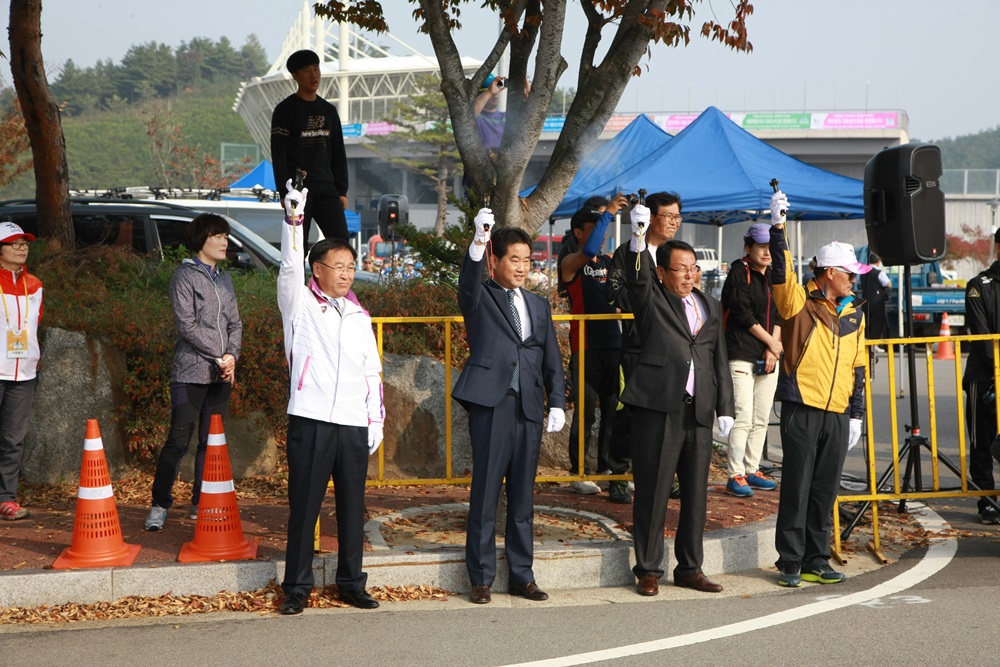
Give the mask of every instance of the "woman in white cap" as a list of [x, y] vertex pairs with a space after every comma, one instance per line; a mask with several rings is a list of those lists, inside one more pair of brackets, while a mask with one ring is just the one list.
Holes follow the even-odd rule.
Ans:
[[29, 243], [36, 239], [12, 222], [2, 222], [0, 226], [0, 294], [6, 326], [5, 343], [6, 351], [0, 362], [0, 520], [20, 520], [29, 516], [29, 511], [19, 505], [16, 499], [24, 441], [30, 424], [40, 351], [37, 334], [43, 308], [43, 293], [41, 280], [27, 271], [26, 264], [29, 252]]

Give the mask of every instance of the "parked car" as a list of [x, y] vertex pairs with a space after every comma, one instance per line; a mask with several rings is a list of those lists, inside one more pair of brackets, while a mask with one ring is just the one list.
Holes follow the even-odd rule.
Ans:
[[[202, 211], [164, 201], [150, 200], [115, 200], [100, 198], [73, 198], [72, 213], [77, 246], [82, 247], [101, 244], [130, 247], [137, 252], [157, 260], [163, 259], [165, 249], [182, 245], [187, 224]], [[277, 268], [280, 264], [280, 253], [270, 244], [236, 220], [223, 215], [231, 227], [227, 255], [232, 267], [242, 269]], [[27, 232], [38, 236], [38, 228], [35, 199], [18, 199], [0, 202], [0, 221], [13, 221]]]

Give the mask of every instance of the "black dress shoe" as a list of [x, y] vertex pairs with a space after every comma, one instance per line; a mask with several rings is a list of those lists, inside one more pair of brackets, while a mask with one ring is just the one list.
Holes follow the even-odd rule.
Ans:
[[292, 593], [286, 596], [284, 600], [281, 604], [278, 611], [282, 615], [296, 615], [302, 613], [306, 603], [306, 595]]
[[710, 581], [703, 573], [699, 572], [695, 574], [687, 577], [679, 577], [675, 575], [674, 580], [674, 586], [690, 588], [701, 592], [718, 593], [723, 591], [723, 586]]
[[340, 591], [339, 596], [340, 600], [360, 609], [374, 609], [379, 607], [378, 601], [362, 588], [357, 591], [350, 592], [348, 591]]
[[514, 585], [509, 588], [509, 594], [515, 596], [520, 596], [532, 601], [543, 601], [548, 599], [548, 594], [543, 591], [533, 582], [529, 582], [524, 584]]
[[645, 596], [654, 596], [658, 594], [658, 577], [654, 574], [646, 574], [639, 579], [636, 585], [636, 590], [638, 594]]
[[486, 604], [491, 602], [491, 590], [489, 586], [482, 584], [480, 585], [473, 585], [470, 597], [470, 602], [477, 604]]

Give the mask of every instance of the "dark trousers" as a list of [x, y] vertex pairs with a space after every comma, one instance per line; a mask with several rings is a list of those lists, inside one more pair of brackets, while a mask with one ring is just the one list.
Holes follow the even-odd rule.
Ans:
[[316, 193], [310, 192], [306, 199], [306, 207], [304, 213], [302, 232], [308, 248], [311, 221], [315, 220], [325, 238], [338, 238], [349, 240], [345, 213], [339, 195], [332, 193]]
[[779, 558], [776, 564], [779, 568], [787, 564], [805, 566], [824, 564], [830, 557], [830, 542], [833, 518], [832, 513], [847, 452], [849, 429], [849, 416], [845, 413], [835, 413], [785, 400], [782, 404], [780, 429], [783, 455], [779, 504], [775, 543]]
[[29, 380], [17, 381], [0, 381], [0, 502], [15, 502], [17, 495], [19, 476], [24, 447], [24, 443], [31, 421], [33, 397], [38, 378]]
[[[622, 474], [627, 473], [631, 465], [631, 434], [634, 408], [627, 404], [619, 404], [615, 416], [611, 438], [611, 445], [609, 453], [609, 468], [613, 474]], [[638, 362], [638, 353], [623, 348], [620, 357], [619, 395], [627, 385], [632, 372]]]
[[[584, 409], [585, 453], [593, 451], [592, 429], [596, 418], [596, 408], [600, 406], [601, 416], [597, 442], [597, 467], [599, 471], [612, 470], [611, 457], [616, 412], [619, 396], [619, 349], [587, 349], [584, 354], [585, 396], [581, 401], [577, 395], [579, 387], [579, 351], [572, 353], [570, 367], [572, 381], [571, 394], [576, 397], [576, 410]], [[571, 473], [579, 473], [579, 415], [575, 413], [570, 426], [568, 453]], [[590, 474], [590, 470], [585, 457], [584, 472]], [[621, 447], [628, 448], [628, 440]]]
[[[992, 380], [972, 382], [966, 387], [966, 419], [969, 431], [969, 473], [972, 480], [981, 490], [995, 490], [994, 469], [994, 460], [989, 449], [997, 434], [997, 426], [996, 415], [984, 399], [984, 395], [993, 385]], [[988, 505], [984, 497], [978, 500], [978, 509], [981, 513]]]
[[496, 515], [501, 486], [506, 478], [507, 520], [505, 542], [510, 586], [533, 582], [533, 493], [541, 441], [541, 423], [527, 420], [523, 415], [520, 397], [508, 395], [494, 408], [472, 404], [469, 409], [469, 424], [473, 455], [473, 468], [469, 511], [467, 523], [466, 560], [471, 585], [493, 585], [496, 574]]
[[195, 460], [195, 474], [192, 495], [192, 504], [196, 506], [199, 502], [211, 415], [216, 414], [226, 417], [233, 385], [225, 382], [207, 384], [171, 383], [171, 423], [166, 441], [158, 457], [152, 489], [152, 505], [168, 509], [173, 505], [172, 487], [177, 478], [182, 460], [188, 449], [196, 421], [199, 423], [199, 437]]
[[712, 448], [712, 430], [697, 424], [693, 404], [686, 404], [681, 411], [666, 413], [635, 407], [632, 429], [632, 456], [635, 491], [633, 507], [633, 533], [636, 561], [633, 571], [637, 578], [654, 573], [658, 578], [663, 576], [664, 532], [667, 507], [675, 472], [679, 478], [681, 491], [679, 520], [675, 538], [675, 555], [677, 563], [673, 572], [675, 578], [691, 576], [700, 571], [703, 559], [703, 537], [706, 515], [707, 481]]
[[314, 531], [329, 480], [334, 479], [338, 544], [337, 587], [340, 592], [357, 592], [365, 588], [367, 576], [361, 569], [364, 540], [364, 494], [368, 468], [367, 427], [339, 425], [289, 414], [287, 443], [289, 511], [287, 547], [284, 579], [281, 585], [286, 595], [297, 594], [308, 596], [315, 583], [312, 568]]

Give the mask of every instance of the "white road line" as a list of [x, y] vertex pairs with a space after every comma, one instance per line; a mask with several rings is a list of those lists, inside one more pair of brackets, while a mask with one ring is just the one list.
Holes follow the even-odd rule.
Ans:
[[[566, 667], [616, 659], [628, 656], [651, 653], [738, 635], [833, 611], [879, 598], [895, 595], [929, 578], [947, 566], [957, 551], [957, 540], [953, 537], [932, 537], [926, 554], [915, 566], [891, 579], [865, 591], [828, 599], [753, 619], [679, 636], [597, 651], [512, 665], [507, 667]], [[930, 534], [939, 534], [950, 526], [941, 517], [929, 508], [910, 502], [910, 512]]]

